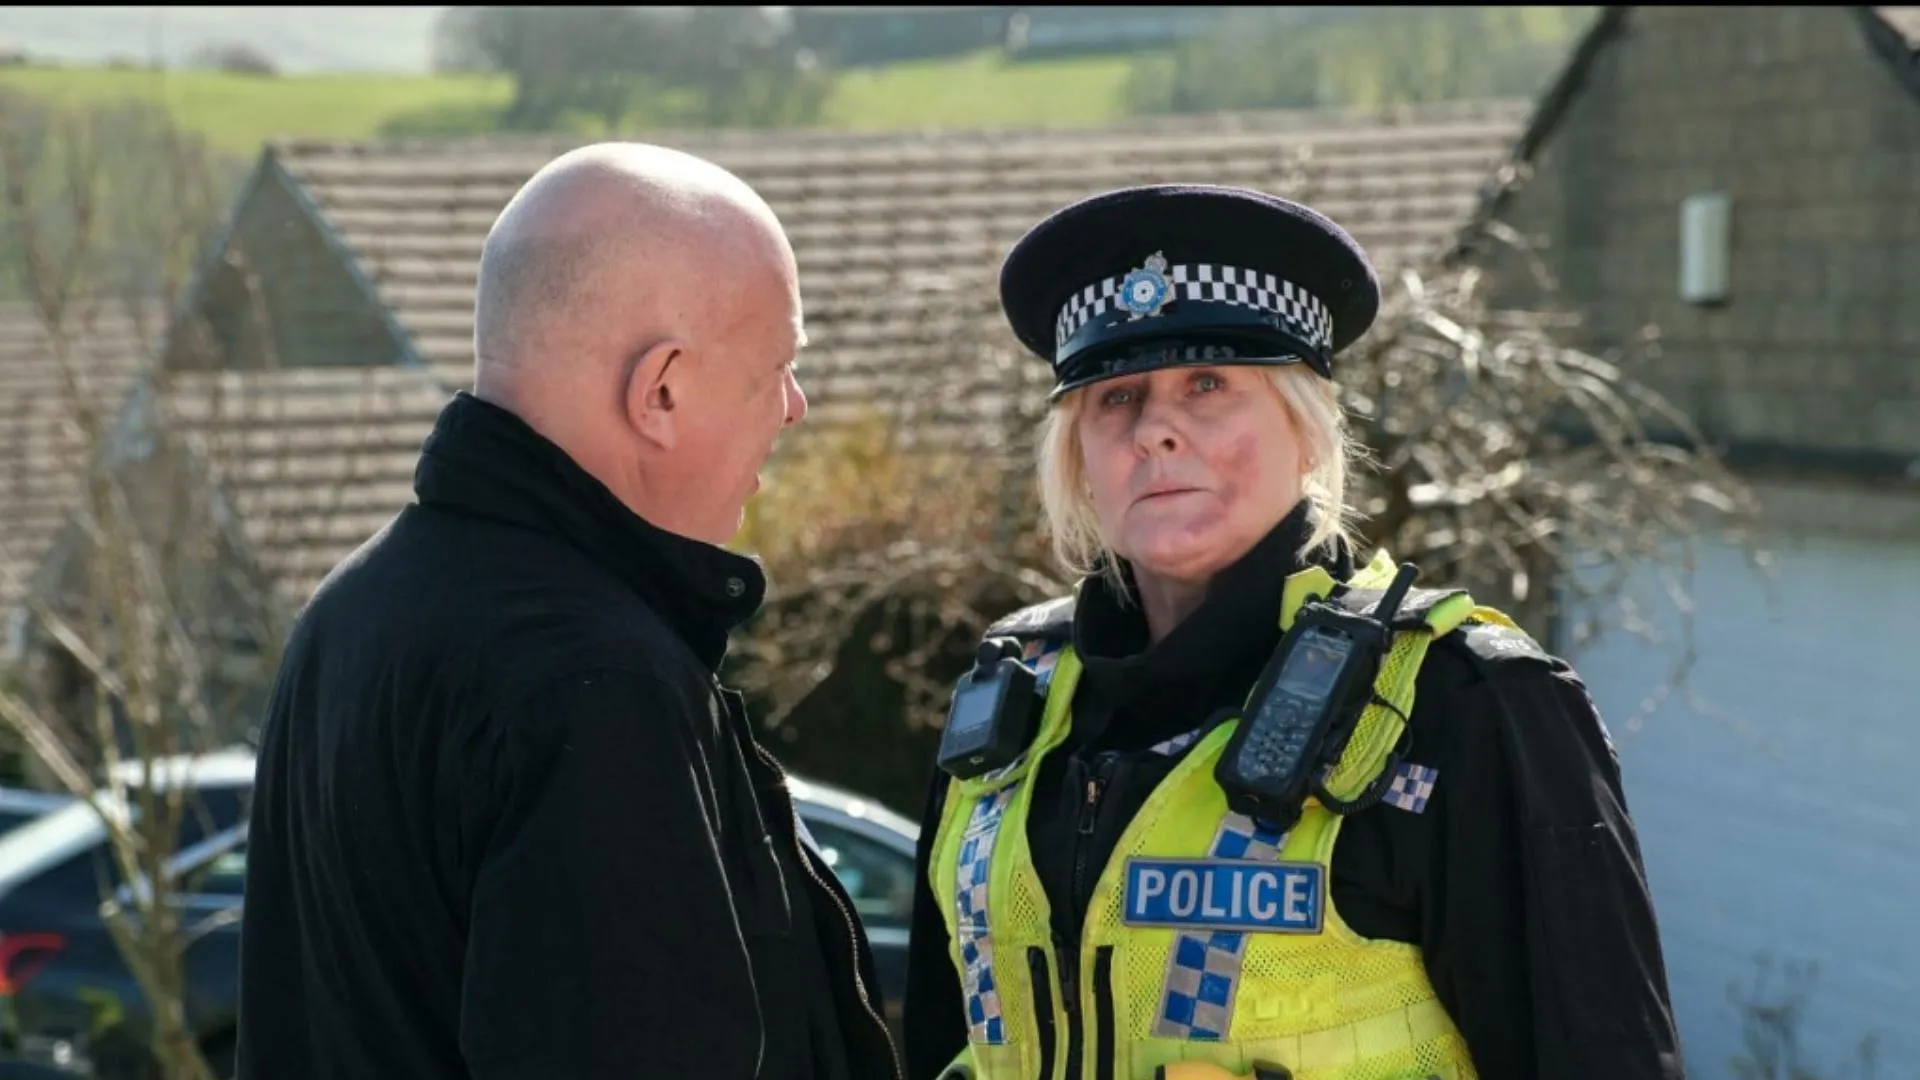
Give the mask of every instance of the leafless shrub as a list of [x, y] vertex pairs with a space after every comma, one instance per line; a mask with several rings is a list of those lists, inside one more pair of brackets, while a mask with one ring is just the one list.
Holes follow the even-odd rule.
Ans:
[[[208, 813], [188, 779], [205, 753], [242, 741], [265, 693], [295, 602], [257, 554], [269, 546], [273, 520], [248, 521], [226, 492], [242, 470], [265, 492], [288, 486], [269, 471], [309, 467], [298, 454], [270, 452], [289, 420], [274, 410], [289, 399], [277, 379], [271, 322], [242, 246], [227, 247], [224, 258], [240, 268], [264, 368], [241, 377], [220, 373], [223, 357], [178, 354], [220, 347], [220, 336], [174, 306], [205, 253], [224, 179], [211, 156], [158, 113], [126, 109], [66, 112], [11, 95], [0, 99], [0, 185], [11, 280], [24, 294], [54, 378], [33, 405], [60, 420], [41, 463], [68, 478], [68, 525], [46, 554], [0, 552], [0, 570], [37, 565], [32, 581], [14, 583], [26, 616], [10, 656], [0, 655], [0, 728], [22, 741], [44, 779], [94, 807], [109, 839], [101, 915], [147, 1002], [149, 1020], [108, 1035], [137, 1040], [164, 1080], [214, 1080], [203, 1040], [188, 1012], [184, 954], [208, 929], [237, 917], [238, 907], [204, 918], [178, 904], [195, 882], [174, 860], [184, 825]], [[130, 393], [97, 386], [113, 350], [111, 361], [132, 374]], [[344, 467], [324, 486], [336, 496], [352, 489], [353, 473]], [[177, 371], [158, 367], [153, 358], [162, 341], [172, 341]], [[129, 158], [125, 134], [138, 118], [135, 135], [148, 154]], [[335, 439], [350, 460], [354, 431], [345, 427]], [[106, 328], [131, 324], [137, 331], [116, 340]], [[324, 497], [308, 503], [324, 516]]]

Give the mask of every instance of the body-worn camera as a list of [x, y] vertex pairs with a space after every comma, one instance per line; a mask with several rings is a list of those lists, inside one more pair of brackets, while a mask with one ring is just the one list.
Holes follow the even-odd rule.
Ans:
[[980, 646], [974, 667], [961, 680], [955, 690], [939, 744], [937, 762], [946, 773], [959, 779], [971, 779], [1012, 763], [1031, 740], [1040, 703], [1036, 693], [1037, 675], [1018, 660], [1019, 643], [1011, 639], [989, 639]]
[[1214, 771], [1231, 809], [1284, 832], [1298, 821], [1308, 795], [1314, 793], [1322, 770], [1339, 759], [1373, 693], [1373, 684], [1392, 637], [1392, 620], [1418, 572], [1412, 565], [1403, 565], [1371, 615], [1361, 615], [1323, 601], [1304, 605], [1256, 683], [1246, 711]]

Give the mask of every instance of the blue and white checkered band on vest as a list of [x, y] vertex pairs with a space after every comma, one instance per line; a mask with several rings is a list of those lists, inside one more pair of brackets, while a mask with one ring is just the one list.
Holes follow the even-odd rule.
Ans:
[[1279, 316], [1294, 334], [1316, 349], [1332, 350], [1333, 318], [1326, 306], [1310, 292], [1273, 274], [1214, 264], [1168, 265], [1155, 256], [1145, 267], [1091, 283], [1070, 296], [1056, 319], [1056, 348], [1063, 346], [1091, 321], [1111, 313], [1124, 312], [1135, 318], [1149, 318], [1159, 313], [1161, 305], [1183, 300], [1209, 302], [1245, 307]]
[[1006, 1038], [990, 933], [988, 884], [994, 848], [999, 835], [1001, 822], [1017, 788], [1011, 785], [976, 803], [964, 834], [956, 881], [956, 934], [964, 963], [963, 990], [971, 1041], [991, 1045], [1004, 1045]]

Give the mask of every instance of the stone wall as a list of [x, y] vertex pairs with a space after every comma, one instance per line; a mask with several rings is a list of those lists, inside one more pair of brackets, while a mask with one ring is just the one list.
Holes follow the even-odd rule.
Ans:
[[[1535, 157], [1533, 178], [1501, 209], [1501, 219], [1547, 244], [1545, 263], [1560, 283], [1558, 302], [1586, 316], [1585, 345], [1604, 351], [1629, 347], [1644, 326], [1658, 330], [1658, 352], [1634, 363], [1633, 373], [1669, 395], [1717, 440], [1786, 450], [1920, 455], [1920, 302], [1920, 103], [1868, 43], [1857, 8], [1630, 8]], [[1729, 300], [1701, 308], [1679, 298], [1681, 203], [1689, 194], [1729, 194], [1733, 204]], [[1495, 261], [1507, 302], [1537, 304], [1544, 296], [1505, 258]]]

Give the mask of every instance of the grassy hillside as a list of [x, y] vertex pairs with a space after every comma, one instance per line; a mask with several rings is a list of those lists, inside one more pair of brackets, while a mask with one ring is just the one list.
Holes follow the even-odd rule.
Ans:
[[[250, 156], [264, 140], [278, 135], [357, 138], [388, 134], [443, 134], [485, 131], [513, 91], [504, 77], [342, 74], [260, 77], [201, 71], [161, 72], [113, 68], [45, 67], [0, 70], [0, 84], [65, 102], [86, 103], [133, 97], [163, 101], [185, 127], [203, 134], [222, 150]], [[842, 73], [821, 123], [834, 127], [876, 129], [929, 126], [988, 126], [1101, 123], [1120, 116], [1128, 59], [1103, 57], [1009, 64], [993, 53], [948, 60], [927, 61]]]
[[460, 76], [363, 75], [316, 75], [257, 77], [198, 71], [170, 72], [74, 67], [0, 69], [0, 84], [66, 103], [92, 103], [131, 97], [162, 101], [185, 128], [201, 133], [220, 149], [251, 156], [265, 139], [278, 135], [324, 137], [369, 137], [399, 118], [451, 110], [482, 111], [505, 104], [512, 91], [506, 79]]
[[1124, 87], [1135, 57], [1103, 56], [1009, 63], [995, 50], [957, 59], [909, 62], [878, 69], [842, 72], [822, 121], [826, 126], [869, 129], [952, 127], [1094, 125], [1119, 119], [1125, 112]]

